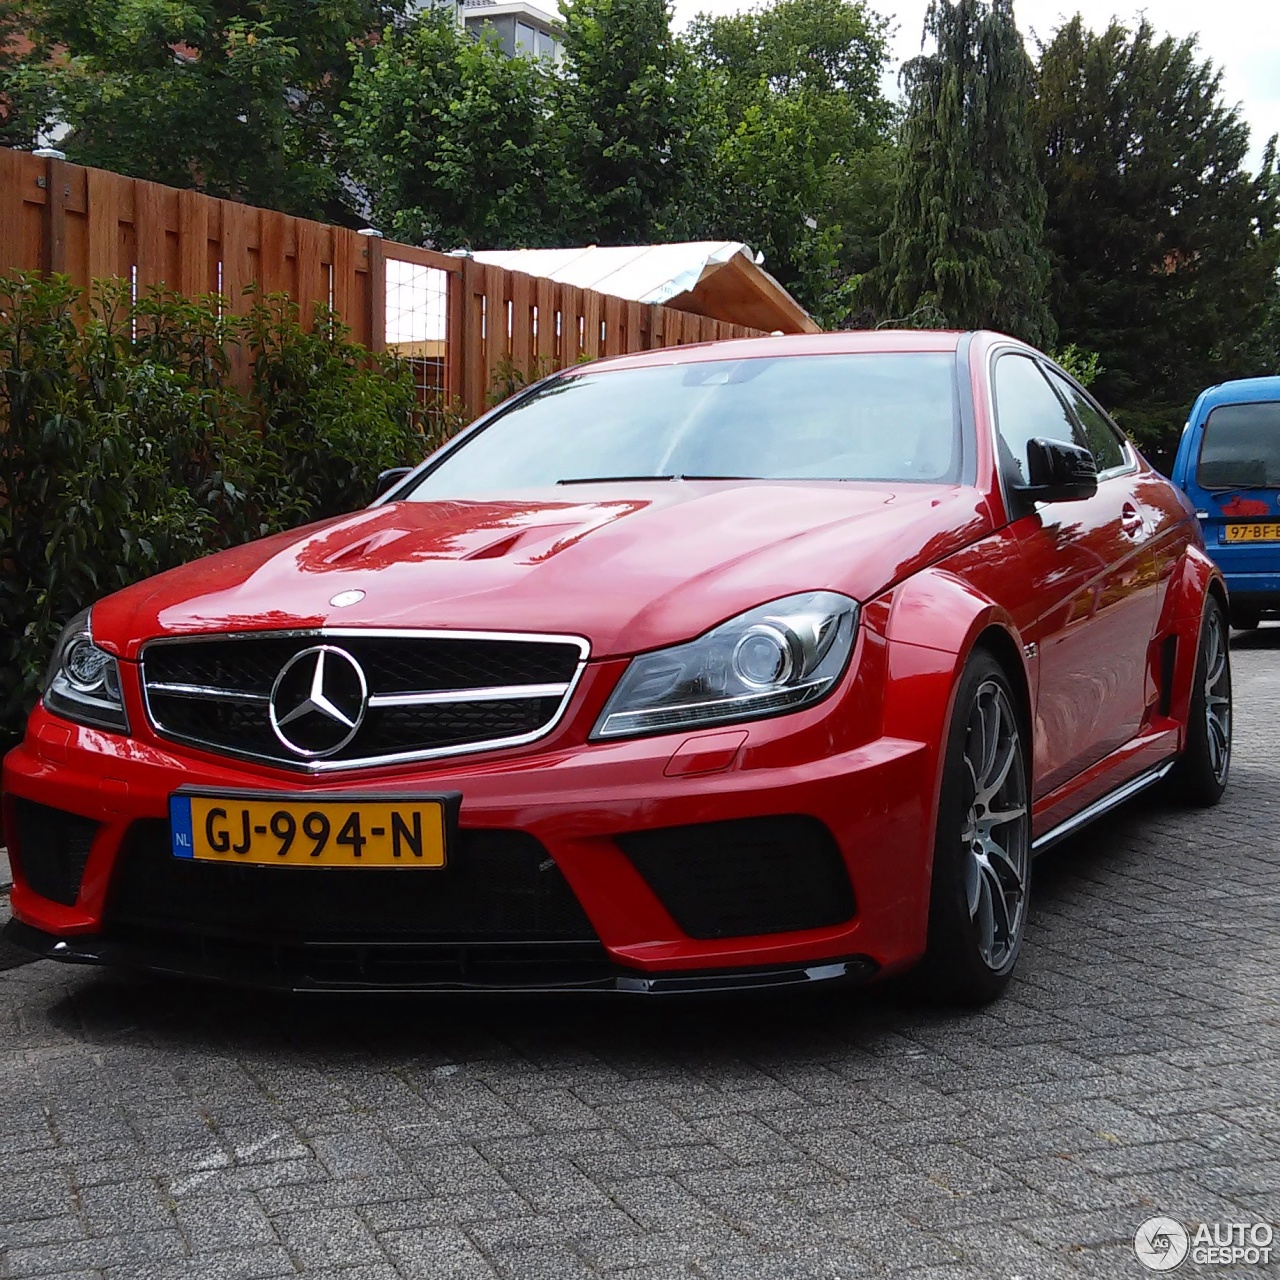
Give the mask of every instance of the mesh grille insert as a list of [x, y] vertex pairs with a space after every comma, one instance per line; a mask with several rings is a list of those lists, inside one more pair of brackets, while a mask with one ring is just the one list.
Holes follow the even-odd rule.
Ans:
[[462, 829], [449, 849], [449, 865], [441, 870], [232, 866], [191, 861], [172, 857], [168, 822], [142, 819], [131, 826], [116, 866], [105, 912], [105, 931], [142, 928], [284, 945], [307, 943], [380, 944], [446, 942], [597, 941], [594, 930], [559, 869], [538, 840], [523, 831]]
[[99, 824], [87, 818], [21, 798], [14, 798], [16, 856], [28, 884], [35, 893], [52, 901], [70, 906], [76, 903], [93, 838], [99, 829]]
[[854, 914], [853, 893], [840, 852], [827, 828], [813, 817], [786, 815], [663, 828], [617, 836], [616, 841], [682, 930], [691, 937], [702, 939], [769, 934], [826, 927], [848, 921]]

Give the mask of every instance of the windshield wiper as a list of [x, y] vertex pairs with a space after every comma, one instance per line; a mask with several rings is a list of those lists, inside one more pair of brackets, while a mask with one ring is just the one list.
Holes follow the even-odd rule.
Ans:
[[558, 486], [597, 483], [620, 483], [662, 481], [669, 481], [680, 478], [674, 475], [651, 474], [647, 475], [596, 476], [564, 478], [555, 481]]
[[596, 483], [618, 483], [683, 480], [692, 481], [732, 481], [764, 479], [769, 477], [735, 475], [678, 473], [672, 474], [594, 477], [578, 477], [561, 479], [556, 482], [557, 485], [570, 485]]

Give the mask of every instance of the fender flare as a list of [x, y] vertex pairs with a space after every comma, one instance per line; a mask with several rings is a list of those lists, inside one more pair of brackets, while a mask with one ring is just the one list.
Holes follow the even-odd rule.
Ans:
[[980, 644], [989, 646], [1009, 675], [1019, 701], [1030, 751], [1037, 675], [1011, 616], [1003, 607], [948, 570], [936, 567], [920, 572], [865, 608], [864, 623], [884, 639], [887, 659], [883, 723], [884, 734], [926, 744], [927, 802], [922, 813], [920, 844], [911, 861], [916, 889], [904, 911], [902, 942], [905, 950], [915, 957], [923, 954], [926, 943], [937, 810], [957, 688], [972, 654]]

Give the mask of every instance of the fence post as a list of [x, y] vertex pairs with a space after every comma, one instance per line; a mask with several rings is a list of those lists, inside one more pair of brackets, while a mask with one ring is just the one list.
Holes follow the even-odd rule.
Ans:
[[386, 269], [385, 250], [382, 237], [377, 235], [364, 235], [367, 247], [369, 282], [368, 294], [369, 300], [369, 349], [376, 354], [386, 350]]
[[66, 269], [66, 206], [69, 193], [69, 171], [66, 162], [50, 156], [46, 161], [43, 251], [43, 268], [46, 273], [64, 273]]

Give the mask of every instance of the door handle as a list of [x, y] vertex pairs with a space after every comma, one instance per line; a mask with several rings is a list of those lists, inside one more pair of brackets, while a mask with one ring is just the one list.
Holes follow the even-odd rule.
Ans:
[[1131, 538], [1136, 538], [1146, 530], [1146, 522], [1144, 517], [1133, 503], [1125, 502], [1122, 508], [1120, 522], [1122, 531]]

